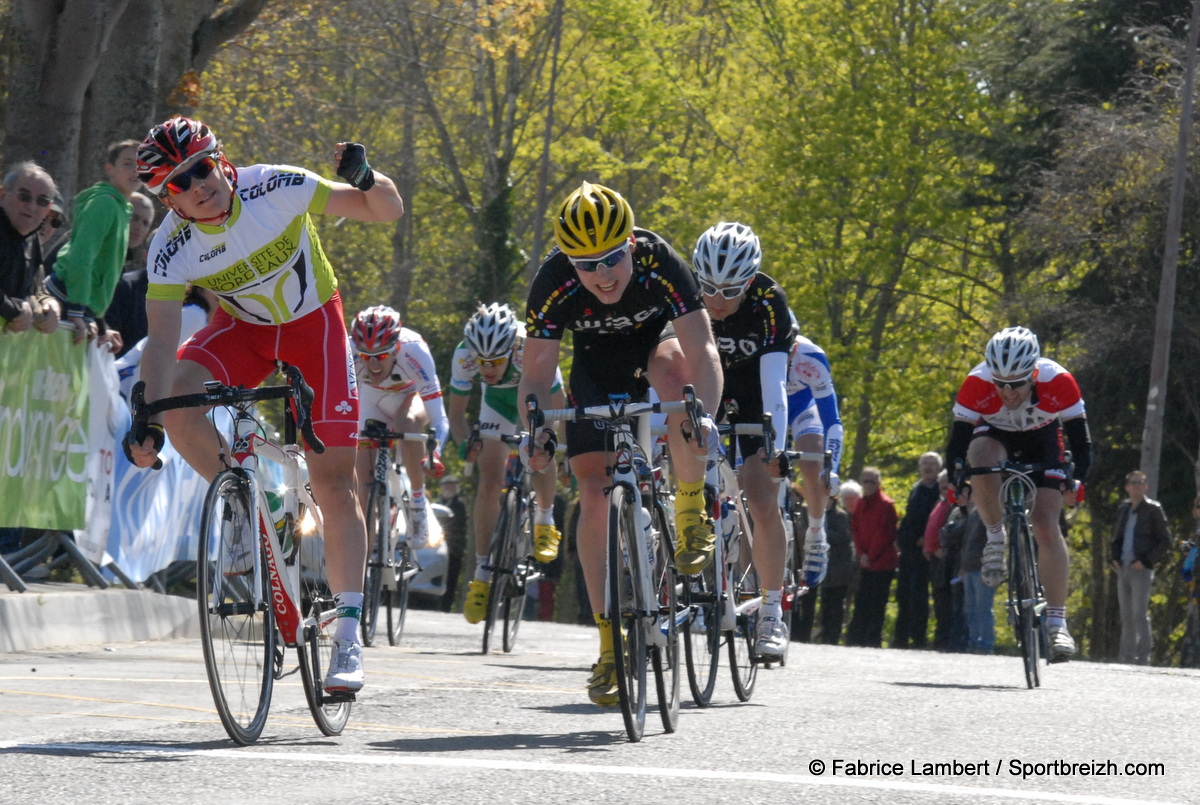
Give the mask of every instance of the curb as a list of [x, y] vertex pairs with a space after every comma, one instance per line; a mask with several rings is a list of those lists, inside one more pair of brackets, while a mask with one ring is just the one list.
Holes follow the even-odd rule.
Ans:
[[102, 590], [79, 585], [47, 583], [33, 583], [26, 592], [0, 595], [0, 652], [12, 652], [44, 648], [94, 645], [115, 642], [126, 642], [199, 637], [199, 626], [194, 599], [142, 590], [131, 590], [112, 587]]

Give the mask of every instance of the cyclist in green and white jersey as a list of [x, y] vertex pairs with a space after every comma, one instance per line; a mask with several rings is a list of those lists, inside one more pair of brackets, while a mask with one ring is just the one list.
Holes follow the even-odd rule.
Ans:
[[[449, 389], [450, 429], [464, 460], [475, 462], [478, 468], [477, 490], [474, 508], [474, 523], [476, 535], [476, 567], [467, 591], [464, 614], [469, 623], [478, 623], [485, 617], [492, 573], [486, 567], [493, 528], [499, 517], [501, 491], [510, 449], [504, 442], [488, 439], [472, 446], [469, 442], [470, 426], [466, 416], [469, 396], [477, 379], [482, 387], [479, 422], [480, 431], [512, 435], [520, 429], [518, 386], [522, 374], [525, 333], [509, 305], [493, 303], [479, 308], [464, 327], [464, 339], [454, 351]], [[557, 557], [561, 536], [553, 522], [556, 471], [534, 473], [532, 482], [537, 501], [534, 513], [534, 558], [541, 562], [551, 562]], [[561, 373], [556, 373], [550, 404], [556, 408], [565, 407]]]

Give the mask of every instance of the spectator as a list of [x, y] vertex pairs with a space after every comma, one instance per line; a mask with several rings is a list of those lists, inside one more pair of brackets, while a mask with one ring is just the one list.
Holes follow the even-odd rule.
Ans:
[[[74, 224], [69, 239], [60, 249], [54, 263], [54, 273], [46, 282], [50, 291], [67, 304], [67, 317], [86, 324], [77, 328], [76, 342], [92, 332], [91, 322], [108, 310], [125, 263], [129, 240], [129, 224], [132, 212], [131, 195], [142, 186], [137, 171], [137, 140], [125, 140], [109, 145], [103, 167], [105, 178], [78, 194], [74, 202]], [[123, 347], [119, 334], [110, 334], [101, 319], [96, 326], [114, 352]]]
[[1121, 619], [1119, 662], [1142, 665], [1149, 664], [1152, 644], [1149, 604], [1155, 566], [1163, 560], [1174, 544], [1160, 503], [1145, 496], [1147, 484], [1144, 473], [1135, 469], [1126, 476], [1125, 488], [1129, 498], [1118, 507], [1111, 543], [1112, 565], [1117, 574], [1118, 597]]
[[929, 612], [929, 565], [923, 550], [923, 540], [928, 519], [939, 500], [937, 477], [942, 465], [940, 454], [926, 451], [918, 460], [919, 479], [910, 492], [905, 513], [898, 530], [899, 566], [897, 577], [896, 598], [898, 606], [892, 642], [892, 648], [922, 648], [926, 647]]
[[854, 555], [849, 506], [857, 505], [862, 491], [858, 483], [851, 480], [841, 484], [841, 500], [847, 504], [847, 509], [839, 508], [838, 497], [830, 495], [827, 506], [825, 520], [826, 537], [830, 547], [827, 575], [819, 586], [820, 608], [819, 641], [824, 644], [836, 645], [840, 642], [844, 623], [847, 597], [858, 570]]
[[20, 162], [9, 169], [0, 188], [0, 208], [5, 212], [0, 218], [0, 317], [3, 321], [3, 333], [23, 332], [33, 327], [42, 332], [51, 333], [58, 327], [59, 308], [54, 301], [39, 298], [37, 291], [37, 273], [42, 261], [41, 244], [37, 232], [47, 217], [57, 191], [53, 180], [47, 172], [34, 162]]
[[962, 581], [963, 615], [967, 628], [967, 641], [966, 650], [971, 653], [990, 654], [994, 652], [995, 635], [994, 624], [994, 597], [995, 589], [982, 581], [982, 554], [987, 541], [986, 529], [974, 504], [971, 487], [967, 485], [957, 493], [956, 502], [957, 512], [949, 518], [942, 532], [942, 543], [961, 544], [958, 574]]
[[46, 264], [48, 256], [52, 254], [65, 239], [69, 233], [67, 217], [65, 213], [65, 205], [61, 192], [55, 191], [47, 216], [38, 229], [38, 233], [44, 265]]
[[453, 608], [457, 594], [467, 537], [467, 513], [465, 505], [459, 496], [460, 483], [457, 475], [446, 475], [440, 480], [439, 501], [450, 510], [451, 516], [444, 530], [448, 553], [448, 565], [446, 591], [442, 599], [441, 611], [450, 612]]
[[882, 492], [880, 471], [874, 467], [866, 467], [860, 475], [860, 483], [864, 493], [853, 515], [853, 537], [860, 570], [859, 587], [855, 598], [854, 609], [847, 638], [847, 645], [881, 647], [883, 624], [892, 581], [898, 564], [898, 557], [896, 541], [898, 517], [893, 500]]
[[116, 357], [121, 357], [136, 345], [147, 333], [145, 302], [148, 285], [146, 262], [146, 248], [153, 226], [155, 211], [152, 200], [144, 194], [135, 192], [131, 197], [132, 211], [129, 227], [129, 244], [123, 273], [115, 289], [113, 299], [104, 315], [105, 325], [121, 334], [123, 345]]
[[927, 521], [922, 544], [922, 551], [928, 564], [930, 585], [933, 597], [935, 622], [934, 649], [944, 651], [949, 649], [953, 632], [955, 591], [951, 587], [951, 579], [957, 577], [958, 563], [960, 553], [958, 545], [946, 545], [941, 542], [940, 534], [953, 508], [948, 498], [949, 482], [947, 471], [943, 469], [937, 476], [939, 499]]

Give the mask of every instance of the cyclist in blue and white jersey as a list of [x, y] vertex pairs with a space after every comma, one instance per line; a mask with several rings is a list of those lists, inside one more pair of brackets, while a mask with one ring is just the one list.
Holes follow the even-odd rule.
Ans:
[[[476, 567], [466, 595], [463, 614], [469, 623], [477, 623], [485, 618], [492, 574], [487, 567], [492, 533], [500, 515], [501, 495], [510, 448], [502, 441], [484, 440], [472, 447], [469, 441], [470, 426], [466, 417], [469, 397], [477, 379], [482, 387], [479, 418], [480, 431], [512, 435], [520, 429], [518, 386], [522, 375], [525, 339], [524, 329], [509, 305], [494, 303], [478, 308], [465, 325], [464, 339], [457, 347], [453, 356], [449, 389], [450, 431], [465, 461], [475, 461], [477, 468], [477, 487], [474, 508], [474, 523], [476, 539]], [[537, 502], [534, 512], [534, 558], [541, 562], [550, 562], [557, 558], [561, 536], [552, 519], [557, 471], [532, 474], [532, 483]], [[548, 404], [554, 408], [566, 407], [561, 375], [557, 373]]]
[[[418, 433], [432, 426], [437, 443], [429, 470], [437, 479], [445, 472], [440, 457], [449, 433], [449, 425], [444, 409], [441, 388], [430, 349], [424, 339], [415, 331], [402, 325], [399, 314], [388, 306], [373, 306], [358, 313], [350, 334], [356, 351], [356, 370], [360, 388], [359, 425], [361, 432], [368, 420], [382, 421], [394, 432]], [[413, 548], [424, 548], [428, 543], [428, 513], [424, 485], [426, 470], [426, 446], [420, 441], [403, 441], [399, 450], [410, 484], [409, 521], [412, 530], [408, 537]], [[371, 483], [375, 459], [374, 442], [360, 440], [357, 471], [364, 503]]]
[[804, 578], [806, 586], [812, 587], [820, 583], [826, 575], [829, 548], [824, 527], [824, 520], [829, 496], [838, 494], [840, 483], [837, 475], [843, 446], [843, 429], [828, 359], [823, 349], [804, 336], [797, 335], [790, 354], [787, 385], [788, 403], [788, 420], [794, 448], [802, 452], [830, 452], [831, 468], [827, 486], [822, 463], [808, 461], [800, 462], [801, 486], [808, 514], [809, 526], [805, 539]]
[[[745, 224], [721, 222], [702, 233], [694, 247], [693, 262], [721, 361], [724, 380], [720, 418], [727, 418], [731, 424], [757, 424], [767, 412], [779, 426], [772, 447], [775, 452], [785, 447], [786, 382], [789, 353], [795, 332], [783, 290], [775, 280], [761, 271], [762, 253], [758, 236]], [[764, 659], [779, 659], [786, 650], [789, 628], [782, 614], [787, 542], [779, 501], [781, 476], [775, 478], [766, 460], [763, 436], [741, 435], [735, 439], [739, 484], [747, 501], [754, 524], [752, 539], [753, 560], [760, 580], [762, 600], [756, 627], [756, 652]]]

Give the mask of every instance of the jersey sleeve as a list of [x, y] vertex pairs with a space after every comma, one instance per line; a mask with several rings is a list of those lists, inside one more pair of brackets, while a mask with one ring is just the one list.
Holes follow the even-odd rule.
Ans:
[[787, 396], [786, 392], [787, 352], [768, 352], [760, 357], [758, 364], [762, 398], [762, 412], [771, 414], [774, 433], [774, 450], [779, 451], [784, 449], [788, 430], [787, 425]]
[[639, 233], [635, 258], [638, 264], [636, 271], [645, 273], [649, 285], [663, 306], [668, 319], [672, 320], [704, 307], [698, 282], [693, 271], [673, 247], [660, 237], [646, 233]]
[[531, 284], [526, 307], [526, 336], [534, 338], [561, 340], [567, 328], [571, 304], [583, 288], [574, 273], [565, 254], [555, 249], [540, 266]]
[[958, 392], [953, 409], [953, 415], [955, 419], [967, 422], [977, 422], [996, 405], [990, 401], [995, 395], [995, 386], [973, 371], [964, 381]]
[[473, 387], [477, 374], [477, 361], [475, 357], [467, 347], [464, 342], [460, 342], [454, 351], [451, 362], [451, 376], [448, 389], [449, 393], [461, 395], [469, 395]]

